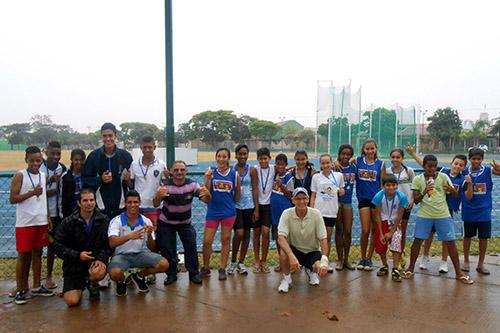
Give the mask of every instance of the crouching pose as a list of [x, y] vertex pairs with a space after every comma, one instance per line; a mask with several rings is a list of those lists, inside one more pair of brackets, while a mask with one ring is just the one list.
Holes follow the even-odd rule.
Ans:
[[299, 271], [303, 265], [309, 278], [309, 285], [319, 285], [319, 277], [325, 276], [328, 270], [328, 246], [326, 229], [320, 212], [316, 209], [307, 206], [309, 201], [309, 195], [305, 188], [298, 187], [293, 191], [292, 200], [295, 206], [284, 211], [281, 217], [278, 227], [278, 243], [281, 248], [280, 257], [280, 265], [283, 277], [277, 291], [287, 293], [292, 284], [290, 270]]
[[69, 307], [79, 305], [83, 292], [87, 287], [91, 299], [99, 299], [99, 287], [96, 283], [103, 279], [106, 273], [108, 260], [111, 251], [108, 245], [107, 233], [108, 227], [108, 217], [96, 209], [95, 192], [91, 189], [85, 188], [80, 191], [80, 197], [77, 202], [79, 208], [63, 220], [55, 234], [54, 245], [55, 254], [63, 260], [63, 294], [65, 302]]
[[[139, 213], [140, 202], [140, 196], [138, 192], [134, 190], [129, 190], [125, 196], [125, 205], [126, 211], [117, 216], [111, 220], [108, 231], [109, 245], [116, 250], [109, 265], [109, 274], [111, 279], [116, 282], [116, 294], [124, 297], [127, 293], [127, 285], [125, 281], [125, 272], [132, 268], [136, 268], [143, 269], [138, 272], [132, 274], [131, 279], [136, 286], [139, 292], [144, 293], [150, 291], [144, 278], [148, 275], [166, 271], [169, 266], [167, 259], [163, 258], [159, 253], [152, 252], [155, 248], [155, 239], [153, 231], [153, 224], [149, 219]], [[147, 249], [144, 245], [146, 237]]]

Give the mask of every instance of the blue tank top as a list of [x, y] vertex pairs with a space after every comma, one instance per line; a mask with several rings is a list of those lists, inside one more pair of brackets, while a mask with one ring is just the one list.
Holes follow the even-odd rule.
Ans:
[[[251, 180], [250, 171], [250, 166], [247, 164], [245, 168], [245, 173], [240, 174], [240, 178], [241, 190], [240, 199], [235, 203], [236, 208], [241, 210], [246, 209], [252, 209], [255, 207], [254, 204], [253, 197]], [[237, 165], [235, 165], [233, 169], [237, 171]]]
[[351, 204], [352, 202], [352, 198], [356, 176], [357, 170], [356, 165], [355, 165], [351, 163], [346, 168], [342, 167], [340, 171], [343, 175], [344, 179], [344, 188], [345, 192], [344, 196], [340, 197], [339, 198], [339, 203], [346, 204]]
[[[293, 207], [289, 198], [287, 198], [284, 194], [278, 187], [274, 185], [273, 188], [270, 201], [271, 205], [272, 225], [278, 225], [281, 215], [285, 209]], [[291, 173], [287, 172], [284, 176], [279, 176], [282, 184], [286, 186], [289, 190], [293, 188], [293, 176]], [[290, 182], [290, 186], [287, 186], [289, 182]]]
[[216, 167], [210, 167], [213, 171], [213, 175], [210, 182], [210, 190], [212, 197], [207, 206], [207, 211], [206, 220], [213, 220], [224, 219], [236, 215], [236, 209], [234, 199], [234, 194], [236, 183], [237, 172], [231, 168], [225, 176], [219, 173]]
[[460, 173], [460, 174], [456, 176], [452, 176], [451, 173], [451, 169], [447, 168], [442, 168], [440, 171], [448, 176], [452, 182], [454, 187], [458, 191], [459, 195], [458, 197], [454, 197], [450, 194], [446, 194], [446, 199], [448, 206], [448, 207], [452, 212], [456, 212], [460, 209], [461, 199], [461, 192], [463, 191], [464, 175]]
[[356, 194], [358, 201], [365, 200], [372, 200], [375, 195], [380, 191], [381, 187], [381, 174], [384, 163], [380, 159], [375, 160], [372, 164], [368, 165], [366, 162], [365, 157], [358, 157], [356, 161], [357, 170], [356, 177]]
[[469, 166], [466, 173], [470, 174], [473, 186], [473, 196], [471, 200], [468, 200], [463, 193], [462, 200], [462, 219], [467, 222], [490, 222], [492, 219], [492, 194], [493, 184], [491, 166], [481, 166], [479, 170], [473, 171], [471, 170], [471, 166]]

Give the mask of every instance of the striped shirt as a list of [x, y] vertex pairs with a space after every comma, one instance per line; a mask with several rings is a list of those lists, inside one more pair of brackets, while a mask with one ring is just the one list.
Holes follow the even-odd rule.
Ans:
[[188, 178], [186, 178], [183, 185], [178, 185], [174, 184], [173, 180], [169, 178], [170, 179], [165, 180], [163, 185], [166, 186], [169, 196], [164, 198], [159, 221], [169, 224], [187, 224], [191, 223], [192, 213], [191, 213], [193, 197], [199, 197], [199, 193], [200, 185], [196, 182]]

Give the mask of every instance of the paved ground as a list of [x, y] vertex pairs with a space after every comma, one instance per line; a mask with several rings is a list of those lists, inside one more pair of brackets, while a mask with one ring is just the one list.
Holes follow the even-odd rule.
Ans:
[[[189, 285], [186, 274], [182, 272], [178, 283], [164, 288], [162, 275], [149, 294], [138, 295], [134, 289], [130, 289], [127, 297], [119, 298], [110, 290], [102, 292], [100, 302], [90, 303], [85, 293], [82, 306], [68, 310], [61, 298], [34, 298], [26, 305], [16, 306], [6, 294], [13, 285], [12, 281], [0, 282], [1, 305], [0, 320], [0, 332], [185, 332], [316, 332], [337, 331], [372, 332], [376, 331], [395, 332], [471, 332], [478, 331], [491, 332], [500, 332], [500, 258], [488, 256], [488, 267], [493, 274], [487, 277], [477, 276], [475, 271], [470, 274], [477, 282], [470, 287], [453, 280], [453, 273], [439, 276], [437, 259], [433, 261], [428, 272], [420, 271], [412, 280], [394, 283], [388, 278], [378, 278], [374, 272], [345, 271], [337, 272], [323, 279], [319, 287], [309, 287], [304, 273], [293, 275], [294, 286], [286, 296], [276, 291], [280, 276], [275, 273], [264, 275], [233, 276], [224, 282], [218, 282], [216, 273], [201, 286]], [[338, 321], [329, 320], [324, 314], [325, 310], [337, 316]]]

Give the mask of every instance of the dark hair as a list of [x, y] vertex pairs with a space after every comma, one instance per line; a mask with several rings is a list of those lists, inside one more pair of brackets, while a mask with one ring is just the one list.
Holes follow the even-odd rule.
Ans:
[[267, 157], [271, 158], [271, 155], [269, 149], [267, 147], [263, 147], [257, 150], [257, 158], [261, 156], [269, 156]]
[[61, 149], [61, 144], [57, 141], [51, 141], [47, 144], [47, 148], [56, 148]]
[[[84, 151], [82, 149], [78, 148], [75, 149], [73, 149], [70, 154], [70, 158], [72, 161], [74, 157], [79, 156], [83, 158], [84, 161], [86, 159], [86, 155]], [[73, 169], [73, 165], [71, 162], [70, 168], [71, 170]]]
[[26, 158], [27, 156], [32, 154], [41, 153], [41, 151], [39, 147], [35, 146], [30, 146], [25, 149], [25, 154]]
[[484, 158], [484, 152], [481, 148], [475, 147], [474, 147], [470, 149], [468, 153], [469, 159], [470, 159], [474, 156], [480, 156], [483, 160]]
[[141, 143], [151, 143], [155, 144], [155, 140], [152, 136], [148, 135], [144, 136], [143, 136], [141, 140]]
[[[308, 155], [306, 151], [304, 150], [297, 150], [294, 155], [294, 159], [298, 159], [296, 158], [300, 155], [304, 155], [308, 161], [308, 156]], [[306, 169], [312, 172], [313, 164], [307, 161], [306, 165]], [[294, 174], [295, 176], [295, 171], [296, 167], [294, 169]]]
[[438, 161], [436, 156], [434, 155], [432, 155], [428, 154], [430, 155], [425, 155], [423, 159], [423, 166], [424, 166], [429, 162], [436, 162], [437, 164], [437, 160]]
[[95, 200], [96, 196], [95, 190], [89, 187], [84, 187], [86, 188], [81, 189], [79, 194], [78, 197], [78, 201], [81, 201], [82, 194], [89, 194], [89, 193], [93, 194]]
[[370, 138], [363, 142], [363, 144], [361, 148], [361, 155], [364, 156], [365, 156], [364, 149], [367, 143], [372, 143], [374, 144], [376, 149], [375, 156], [374, 156], [376, 160], [378, 157], [377, 153], [378, 147], [377, 143], [374, 139]]
[[116, 135], [117, 131], [115, 125], [109, 122], [105, 122], [107, 123], [104, 123], [101, 127], [100, 131], [101, 133], [106, 130], [112, 130]]
[[385, 174], [383, 178], [382, 176], [382, 185], [389, 184], [398, 184], [398, 181], [396, 177], [392, 174]]
[[340, 162], [340, 156], [343, 150], [345, 149], [349, 149], [351, 153], [351, 158], [354, 154], [354, 150], [353, 147], [349, 144], [341, 144], [338, 150], [338, 159]]
[[277, 163], [278, 161], [285, 162], [283, 163], [288, 164], [288, 160], [286, 155], [282, 153], [278, 154], [275, 158], [275, 162]]
[[241, 149], [247, 149], [245, 150], [249, 151], [249, 149], [247, 145], [245, 144], [238, 144], [235, 149], [235, 153], [237, 154]]
[[228, 159], [229, 159], [227, 163], [228, 168], [229, 166], [231, 155], [230, 150], [227, 148], [223, 147], [218, 149], [217, 148], [215, 155], [217, 158], [218, 153], [222, 151], [226, 151], [228, 154]]
[[461, 154], [458, 154], [454, 156], [452, 160], [452, 163], [455, 159], [459, 159], [463, 161], [467, 164], [467, 157], [465, 155]]
[[125, 201], [130, 197], [137, 197], [141, 202], [141, 198], [139, 193], [135, 190], [128, 190], [125, 195]]
[[[393, 153], [396, 152], [400, 153], [401, 157], [404, 158], [404, 152], [402, 148], [396, 147], [397, 148], [393, 148], [390, 152], [389, 156], [392, 156]], [[405, 164], [401, 163], [401, 165], [405, 171], [408, 171], [407, 166]]]

